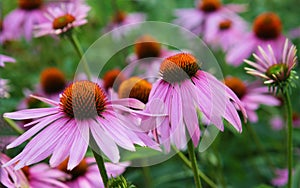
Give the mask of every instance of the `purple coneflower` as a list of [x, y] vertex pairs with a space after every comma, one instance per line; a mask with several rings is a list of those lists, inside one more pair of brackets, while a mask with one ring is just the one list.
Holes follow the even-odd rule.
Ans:
[[135, 24], [142, 22], [144, 22], [146, 19], [146, 15], [142, 13], [129, 13], [129, 14], [123, 11], [118, 10], [113, 16], [112, 21], [108, 24], [104, 30], [104, 32], [108, 32], [113, 31], [112, 35], [113, 35], [114, 38], [119, 39], [123, 36], [125, 35], [133, 29], [135, 28], [133, 27], [127, 27], [126, 29], [118, 30], [118, 28], [119, 28], [126, 25]]
[[276, 106], [281, 104], [280, 100], [279, 100], [274, 96], [270, 95], [268, 88], [268, 87], [264, 86], [260, 86], [260, 84], [256, 82], [249, 84], [248, 84], [244, 82], [238, 78], [234, 77], [227, 77], [224, 81], [225, 85], [231, 89], [238, 97], [243, 105], [247, 113], [249, 121], [252, 122], [256, 122], [258, 121], [258, 117], [256, 113], [256, 111], [259, 107], [262, 104], [272, 106]]
[[[86, 157], [72, 170], [68, 170], [67, 167], [68, 163], [68, 159], [64, 160], [57, 168], [62, 171], [68, 174], [70, 176], [64, 183], [69, 186], [67, 187], [74, 188], [91, 187], [104, 188], [104, 185], [98, 168], [95, 159], [90, 157]], [[107, 163], [104, 163], [107, 174], [109, 178], [114, 177], [115, 177], [122, 174], [125, 170], [125, 169], [129, 164], [130, 163], [126, 162], [116, 164], [105, 162]]]
[[180, 149], [185, 148], [187, 141], [186, 128], [189, 134], [188, 137], [192, 139], [194, 146], [197, 146], [200, 138], [200, 131], [197, 114], [197, 109], [201, 110], [201, 118], [205, 124], [213, 124], [219, 129], [223, 131], [224, 127], [222, 118], [226, 119], [239, 132], [243, 131], [239, 115], [236, 110], [236, 107], [241, 110], [246, 118], [246, 112], [241, 102], [235, 94], [225, 85], [210, 74], [201, 70], [196, 58], [190, 54], [184, 53], [179, 53], [165, 59], [162, 63], [160, 69], [161, 79], [154, 83], [149, 97], [149, 101], [161, 101], [161, 105], [154, 106], [152, 105], [146, 106], [150, 111], [154, 111], [163, 109], [164, 113], [169, 115], [154, 131], [160, 135], [160, 143], [164, 144], [166, 151], [170, 150], [170, 142]]
[[59, 35], [68, 31], [75, 27], [86, 24], [87, 22], [86, 18], [87, 14], [90, 9], [90, 7], [82, 3], [61, 3], [60, 6], [52, 6], [47, 9], [47, 16], [48, 20], [36, 26], [35, 29], [36, 29], [35, 36], [38, 37], [46, 35]]
[[281, 187], [286, 185], [288, 181], [288, 169], [276, 169], [275, 173], [276, 175], [276, 177], [272, 179], [272, 184], [275, 186]]
[[33, 32], [35, 25], [43, 23], [46, 19], [44, 15], [45, 11], [43, 10], [45, 9], [44, 5], [43, 0], [18, 0], [18, 8], [14, 10], [5, 17], [3, 23], [3, 27], [5, 30], [5, 38], [7, 39], [14, 40], [24, 36], [26, 40], [30, 41], [33, 35]]
[[253, 31], [249, 33], [228, 51], [226, 58], [227, 62], [234, 65], [238, 65], [242, 64], [244, 59], [248, 58], [252, 52], [258, 53], [256, 52], [257, 46], [261, 46], [265, 50], [269, 44], [275, 50], [274, 53], [275, 57], [277, 58], [281, 56], [281, 51], [282, 51], [285, 38], [282, 33], [282, 24], [280, 18], [276, 14], [271, 12], [267, 12], [259, 15], [254, 21], [253, 26]]
[[2, 184], [8, 188], [25, 187], [29, 187], [29, 183], [25, 175], [21, 169], [19, 170], [14, 170], [14, 166], [5, 167], [1, 166], [6, 163], [10, 160], [10, 158], [4, 154], [0, 152], [0, 186]]
[[13, 63], [14, 63], [17, 61], [13, 58], [5, 55], [1, 55], [0, 53], [0, 67], [4, 67], [4, 63], [8, 62]]
[[217, 29], [218, 25], [216, 21], [221, 19], [228, 18], [235, 18], [240, 17], [235, 13], [245, 11], [245, 7], [242, 5], [233, 4], [223, 5], [220, 0], [200, 0], [196, 2], [197, 8], [177, 9], [174, 14], [178, 17], [173, 23], [183, 26], [197, 35], [204, 35], [209, 33], [212, 28]]
[[[260, 55], [254, 54], [252, 55], [256, 58], [256, 63], [245, 59], [245, 62], [254, 68], [250, 68], [246, 67], [247, 73], [256, 76], [263, 78], [265, 80], [264, 83], [270, 87], [272, 91], [278, 91], [278, 89], [282, 89], [286, 87], [293, 86], [293, 80], [297, 77], [295, 71], [293, 71], [294, 66], [295, 67], [297, 59], [296, 54], [297, 51], [294, 45], [289, 46], [289, 42], [290, 41], [286, 40], [283, 49], [282, 53], [280, 57], [276, 57], [273, 50], [273, 46], [269, 45], [263, 49], [260, 45], [258, 48]], [[282, 47], [279, 48], [282, 49]]]
[[[117, 145], [131, 151], [135, 151], [134, 144], [151, 147], [155, 149], [160, 150], [157, 144], [152, 140], [135, 125], [133, 119], [140, 115], [149, 115], [142, 112], [133, 110], [125, 107], [124, 105], [137, 109], [143, 108], [144, 104], [134, 99], [125, 99], [112, 101], [108, 101], [102, 89], [95, 83], [88, 81], [78, 81], [68, 86], [61, 95], [60, 102], [53, 101], [45, 98], [35, 97], [55, 107], [24, 110], [11, 113], [5, 113], [4, 117], [18, 120], [35, 119], [34, 121], [25, 125], [26, 126], [35, 125], [10, 144], [7, 148], [14, 148], [33, 136], [32, 140], [27, 144], [23, 151], [5, 165], [7, 166], [17, 162], [16, 169], [35, 163], [44, 159], [52, 154], [50, 161], [50, 166], [57, 166], [69, 156], [68, 169], [71, 170], [83, 159], [89, 144], [90, 136], [92, 136], [100, 150], [113, 162], [118, 162], [120, 157]], [[126, 116], [122, 114], [126, 111]]]

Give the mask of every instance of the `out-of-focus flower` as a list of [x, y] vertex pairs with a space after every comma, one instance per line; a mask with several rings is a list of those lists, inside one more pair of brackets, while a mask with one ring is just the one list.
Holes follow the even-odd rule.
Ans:
[[5, 167], [1, 166], [10, 160], [10, 158], [4, 154], [0, 152], [0, 180], [1, 184], [2, 184], [8, 188], [25, 187], [29, 187], [29, 183], [25, 175], [22, 170], [14, 170], [14, 166]]
[[13, 63], [14, 63], [17, 61], [13, 58], [5, 55], [1, 55], [0, 53], [0, 67], [4, 67], [4, 63], [8, 62]]
[[0, 77], [0, 98], [8, 98], [10, 96], [9, 93], [10, 87], [8, 85], [8, 80], [5, 79], [1, 79]]
[[242, 19], [235, 13], [242, 12], [246, 9], [244, 5], [233, 4], [223, 5], [220, 0], [200, 0], [196, 2], [196, 8], [179, 9], [175, 11], [175, 15], [178, 18], [173, 22], [186, 28], [194, 33], [198, 35], [209, 35], [210, 30], [215, 30], [219, 28], [218, 20], [226, 18], [233, 19], [233, 20], [238, 19]]
[[273, 47], [270, 45], [267, 46], [267, 48], [258, 47], [260, 54], [261, 55], [253, 54], [256, 60], [256, 63], [245, 59], [245, 62], [254, 68], [250, 68], [246, 67], [245, 69], [247, 72], [249, 74], [260, 77], [264, 79], [264, 83], [270, 87], [272, 91], [278, 91], [278, 89], [286, 89], [286, 87], [291, 88], [289, 87], [294, 85], [293, 81], [297, 78], [295, 71], [292, 69], [295, 67], [297, 59], [296, 54], [297, 48], [293, 45], [289, 46], [289, 42], [290, 41], [286, 40], [283, 49], [282, 53], [280, 57], [275, 56]]
[[244, 59], [248, 58], [251, 54], [253, 52], [257, 53], [257, 46], [261, 46], [265, 50], [269, 44], [274, 50], [274, 54], [276, 58], [280, 58], [284, 44], [285, 38], [282, 33], [282, 24], [280, 18], [276, 14], [271, 12], [267, 12], [260, 15], [254, 20], [253, 27], [253, 31], [247, 34], [240, 41], [240, 42], [233, 46], [228, 52], [226, 58], [227, 62], [234, 65], [238, 65], [242, 64]]
[[8, 40], [16, 40], [24, 36], [27, 41], [30, 41], [33, 35], [33, 32], [35, 25], [43, 23], [46, 19], [44, 15], [45, 11], [45, 6], [43, 2], [43, 0], [18, 0], [18, 5], [19, 7], [8, 14], [4, 19], [3, 23], [3, 27], [5, 31], [5, 39]]
[[[239, 115], [238, 114], [236, 108], [240, 109], [246, 118], [246, 112], [241, 102], [231, 89], [230, 89], [210, 74], [198, 69], [200, 68], [195, 57], [190, 54], [184, 53], [179, 53], [165, 59], [161, 64], [160, 71], [162, 78], [153, 84], [151, 92], [150, 91], [149, 101], [156, 101], [162, 103], [159, 105], [153, 103], [145, 107], [150, 111], [161, 111], [168, 115], [159, 126], [157, 125], [155, 130], [160, 136], [160, 143], [164, 144], [166, 151], [169, 151], [170, 147], [170, 143], [175, 144], [176, 148], [183, 149], [186, 145], [188, 137], [192, 139], [194, 146], [198, 145], [200, 137], [200, 131], [197, 114], [197, 109], [201, 110], [201, 119], [207, 124], [213, 124], [219, 129], [223, 131], [224, 127], [222, 118], [224, 118], [239, 132], [243, 131]], [[186, 129], [190, 135], [186, 137]], [[149, 122], [153, 124], [154, 122]]]
[[262, 104], [272, 106], [276, 106], [281, 104], [280, 100], [279, 100], [274, 96], [270, 95], [268, 88], [268, 87], [264, 86], [260, 86], [260, 84], [256, 82], [254, 82], [250, 84], [248, 84], [244, 82], [238, 78], [234, 77], [227, 77], [224, 81], [225, 85], [226, 85], [237, 95], [244, 107], [247, 113], [249, 121], [252, 122], [256, 122], [258, 121], [258, 117], [256, 113], [256, 111], [259, 107]]
[[[283, 129], [285, 125], [284, 122], [283, 118], [281, 116], [277, 115], [275, 116], [273, 116], [270, 120], [270, 124], [272, 129], [278, 131]], [[293, 124], [292, 122], [294, 128], [300, 128], [300, 119], [299, 114], [294, 112], [292, 117], [293, 121], [292, 120]]]
[[[68, 170], [71, 170], [79, 164], [84, 157], [88, 146], [91, 133], [97, 145], [104, 154], [113, 162], [118, 162], [120, 157], [117, 145], [131, 151], [135, 150], [134, 144], [145, 146], [160, 150], [157, 144], [152, 140], [135, 125], [133, 120], [140, 116], [153, 116], [148, 114], [125, 107], [126, 106], [137, 109], [144, 108], [144, 104], [135, 99], [124, 99], [108, 101], [104, 93], [97, 84], [89, 81], [78, 81], [68, 86], [62, 94], [59, 102], [40, 97], [34, 97], [53, 106], [49, 108], [42, 108], [25, 110], [9, 113], [5, 113], [4, 117], [18, 120], [35, 119], [34, 121], [23, 126], [35, 125], [19, 137], [6, 148], [16, 147], [33, 136], [31, 140], [25, 147], [23, 151], [5, 165], [7, 166], [17, 162], [16, 169], [35, 163], [44, 159], [52, 154], [50, 161], [50, 166], [56, 166], [69, 156], [68, 166]], [[121, 113], [126, 111], [126, 116]]]
[[[69, 174], [70, 178], [66, 181], [64, 183], [68, 185], [71, 188], [91, 187], [91, 188], [95, 187], [100, 188], [104, 188], [104, 185], [98, 168], [95, 159], [90, 157], [86, 157], [72, 170], [67, 170], [68, 159], [64, 160], [57, 168], [62, 171], [68, 174]], [[119, 163], [115, 164], [106, 162], [104, 164], [107, 172], [108, 178], [115, 177], [122, 174], [125, 171], [126, 167], [130, 164], [127, 162]]]
[[126, 25], [135, 24], [142, 22], [144, 22], [146, 19], [146, 15], [142, 13], [127, 13], [123, 11], [117, 11], [113, 17], [111, 22], [104, 28], [104, 32], [108, 32], [113, 31], [112, 34], [114, 38], [118, 40], [119, 39], [121, 38], [133, 29], [135, 28], [133, 27], [128, 27], [120, 29], [117, 28], [119, 28]]
[[106, 72], [103, 77], [103, 87], [106, 92], [110, 91], [109, 90], [109, 89], [113, 89], [116, 93], [117, 92], [121, 84], [125, 79], [126, 81], [126, 76], [121, 72], [122, 71], [118, 69], [114, 69]]
[[275, 186], [280, 186], [278, 187], [285, 186], [287, 184], [288, 180], [288, 169], [277, 169], [275, 170], [276, 178], [275, 176], [272, 180], [272, 184]]
[[156, 39], [149, 35], [144, 35], [142, 36], [136, 40], [134, 47], [134, 53], [130, 55], [127, 59], [127, 61], [129, 65], [123, 72], [127, 77], [134, 76], [138, 76], [147, 79], [152, 80], [157, 78], [159, 74], [159, 68], [163, 59], [174, 54], [179, 52], [172, 51], [165, 48], [161, 46], [161, 45]]
[[48, 7], [47, 12], [47, 18], [48, 20], [40, 24], [35, 27], [35, 34], [34, 32], [35, 37], [38, 37], [46, 35], [59, 35], [68, 31], [76, 27], [86, 24], [87, 22], [86, 18], [89, 10], [90, 10], [90, 7], [85, 4], [81, 3], [61, 3], [60, 6], [54, 6]]

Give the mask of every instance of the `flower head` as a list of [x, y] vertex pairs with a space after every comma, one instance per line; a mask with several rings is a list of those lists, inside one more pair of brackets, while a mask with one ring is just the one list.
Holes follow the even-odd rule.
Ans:
[[48, 20], [43, 23], [38, 25], [34, 28], [36, 28], [35, 36], [38, 37], [46, 35], [59, 35], [68, 31], [69, 31], [74, 28], [87, 23], [86, 16], [87, 18], [87, 14], [90, 9], [90, 7], [82, 3], [61, 3], [60, 7], [56, 6], [47, 8], [47, 16]]
[[280, 187], [286, 185], [288, 181], [288, 169], [276, 169], [276, 172], [275, 170], [276, 177], [272, 179], [272, 183], [274, 186], [278, 186]]
[[114, 69], [109, 71], [108, 71], [104, 74], [103, 79], [103, 86], [106, 91], [107, 91], [111, 88], [113, 88], [114, 91], [118, 91], [120, 85], [126, 78], [123, 74], [119, 69]]
[[296, 47], [293, 45], [289, 46], [288, 40], [286, 40], [283, 50], [281, 58], [276, 58], [274, 54], [273, 48], [268, 44], [268, 49], [264, 49], [260, 46], [258, 47], [260, 54], [253, 54], [256, 60], [256, 63], [245, 59], [245, 62], [254, 68], [245, 68], [248, 74], [260, 77], [264, 79], [264, 83], [269, 86], [272, 91], [278, 92], [278, 88], [285, 91], [291, 87], [289, 86], [294, 86], [293, 81], [297, 78], [296, 74], [293, 70], [296, 64], [297, 59], [296, 54]]
[[[143, 146], [148, 146], [159, 150], [159, 146], [145, 134], [139, 128], [132, 120], [140, 116], [151, 116], [151, 115], [125, 107], [126, 106], [137, 109], [143, 108], [144, 104], [134, 99], [123, 99], [112, 101], [107, 100], [106, 95], [98, 85], [89, 81], [78, 81], [68, 86], [61, 95], [60, 102], [53, 101], [45, 98], [34, 97], [53, 106], [49, 108], [43, 108], [24, 110], [11, 113], [5, 113], [3, 117], [20, 120], [31, 119], [35, 120], [23, 126], [35, 125], [9, 145], [8, 148], [16, 147], [34, 135], [31, 141], [27, 144], [23, 151], [9, 162], [5, 165], [10, 165], [18, 161], [16, 168], [21, 168], [42, 160], [52, 154], [50, 161], [50, 166], [57, 166], [69, 156], [68, 166], [68, 170], [71, 170], [79, 164], [84, 157], [89, 143], [91, 135], [95, 142], [95, 146], [99, 147], [102, 152], [113, 162], [118, 162], [120, 157], [117, 145], [131, 151], [135, 150], [134, 143]], [[126, 111], [126, 116], [122, 113]]]
[[[196, 59], [193, 55], [186, 53], [179, 53], [165, 59], [162, 63], [160, 69], [161, 79], [154, 83], [149, 97], [149, 101], [155, 101], [159, 103], [146, 104], [146, 110], [153, 111], [160, 111], [169, 115], [160, 123], [162, 124], [156, 126], [153, 134], [159, 133], [159, 142], [163, 143], [168, 152], [170, 148], [170, 143], [175, 144], [176, 148], [183, 149], [187, 142], [187, 138], [191, 138], [195, 146], [197, 146], [200, 138], [200, 131], [197, 114], [197, 109], [201, 110], [201, 116], [202, 122], [208, 125], [213, 124], [221, 130], [224, 130], [222, 117], [229, 122], [241, 133], [242, 128], [239, 116], [236, 110], [236, 107], [242, 111], [245, 117], [246, 117], [245, 109], [236, 95], [227, 87], [207, 72], [200, 70], [200, 66]], [[186, 129], [190, 135], [186, 137]], [[153, 122], [149, 122], [148, 123], [153, 124]]]

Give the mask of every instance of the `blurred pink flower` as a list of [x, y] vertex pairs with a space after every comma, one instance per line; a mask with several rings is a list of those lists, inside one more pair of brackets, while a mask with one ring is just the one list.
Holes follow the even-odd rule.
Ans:
[[112, 31], [112, 36], [117, 40], [121, 38], [133, 29], [135, 28], [133, 27], [128, 27], [120, 29], [117, 28], [121, 28], [120, 27], [132, 24], [136, 24], [142, 22], [144, 22], [146, 19], [146, 15], [142, 13], [130, 13], [128, 14], [123, 11], [120, 11], [116, 12], [112, 19], [112, 21], [104, 28], [104, 32], [108, 32]]
[[270, 94], [269, 91], [268, 87], [264, 86], [261, 86], [258, 82], [254, 82], [249, 84], [244, 82], [238, 78], [236, 77], [226, 77], [224, 81], [225, 85], [228, 87], [238, 96], [246, 111], [250, 122], [256, 122], [258, 121], [258, 117], [256, 113], [256, 111], [259, 107], [261, 105], [277, 106], [281, 104], [280, 100]]
[[16, 40], [20, 38], [21, 37], [25, 37], [26, 41], [30, 41], [33, 35], [33, 30], [35, 25], [43, 23], [46, 19], [44, 15], [45, 10], [45, 6], [42, 0], [19, 0], [18, 5], [19, 7], [11, 12], [4, 18], [3, 25], [5, 37], [6, 40]]
[[282, 33], [282, 26], [280, 18], [276, 14], [271, 12], [267, 12], [260, 15], [254, 20], [253, 27], [253, 31], [243, 35], [246, 35], [228, 51], [226, 57], [226, 61], [231, 64], [237, 66], [243, 63], [243, 60], [249, 57], [253, 51], [254, 52], [257, 53], [257, 46], [261, 46], [265, 50], [269, 44], [274, 50], [274, 54], [276, 58], [280, 57], [282, 52], [285, 39]]
[[[83, 188], [87, 187], [96, 188], [105, 188], [96, 162], [94, 158], [89, 157], [85, 157], [73, 170], [67, 170], [67, 167], [68, 159], [67, 159], [57, 167], [60, 170], [70, 175], [70, 178], [66, 181], [64, 183], [69, 186], [67, 187], [74, 188]], [[122, 174], [125, 170], [125, 169], [129, 164], [128, 162], [124, 162], [115, 164], [107, 162], [104, 163], [107, 172], [108, 178], [115, 177]]]
[[[26, 146], [23, 151], [5, 165], [7, 166], [17, 162], [16, 169], [41, 161], [52, 154], [50, 161], [50, 166], [57, 166], [69, 155], [68, 170], [71, 170], [78, 165], [85, 155], [89, 142], [91, 133], [97, 145], [104, 154], [113, 162], [118, 162], [120, 157], [117, 145], [131, 151], [135, 151], [134, 143], [143, 146], [148, 146], [155, 149], [160, 150], [157, 144], [144, 133], [134, 124], [127, 124], [138, 116], [152, 116], [143, 112], [132, 110], [123, 105], [137, 109], [144, 108], [144, 104], [134, 99], [126, 99], [111, 101], [107, 101], [105, 94], [96, 83], [88, 81], [78, 81], [68, 86], [62, 94], [59, 102], [40, 97], [34, 97], [54, 107], [24, 110], [10, 113], [5, 113], [4, 117], [18, 120], [33, 119], [35, 120], [25, 126], [35, 125], [6, 147], [12, 148], [17, 146], [34, 136]], [[122, 114], [126, 111], [126, 116]]]
[[8, 98], [10, 96], [9, 93], [10, 87], [8, 85], [8, 80], [5, 79], [1, 79], [0, 77], [0, 98]]
[[86, 17], [87, 17], [88, 12], [91, 8], [85, 4], [81, 3], [61, 3], [60, 6], [54, 6], [48, 7], [47, 12], [47, 18], [48, 20], [40, 24], [35, 27], [35, 34], [34, 32], [35, 37], [38, 37], [46, 35], [59, 35], [68, 31], [74, 28], [87, 23]]
[[293, 68], [295, 67], [297, 59], [296, 53], [297, 51], [296, 47], [292, 44], [289, 48], [289, 42], [287, 38], [283, 48], [281, 47], [279, 48], [283, 49], [280, 56], [278, 57], [275, 56], [274, 49], [271, 45], [265, 46], [265, 48], [259, 46], [258, 49], [260, 53], [259, 55], [253, 54], [256, 60], [256, 63], [245, 59], [245, 62], [254, 68], [250, 68], [246, 67], [245, 69], [247, 72], [249, 74], [263, 78], [265, 84], [271, 86], [271, 89], [274, 91], [279, 84], [283, 86], [289, 86], [289, 85], [293, 78]]
[[[283, 129], [285, 125], [284, 122], [283, 118], [281, 116], [277, 115], [271, 118], [270, 123], [272, 129], [278, 131]], [[293, 119], [292, 124], [294, 128], [300, 128], [300, 119], [299, 114], [294, 112], [292, 118], [293, 116]]]
[[285, 186], [287, 184], [288, 180], [288, 169], [277, 169], [275, 170], [276, 178], [275, 176], [272, 180], [272, 185], [282, 187], [280, 186]]
[[25, 187], [29, 187], [29, 183], [25, 175], [22, 170], [13, 170], [14, 166], [5, 167], [1, 166], [6, 163], [10, 160], [10, 158], [4, 154], [0, 152], [0, 180], [1, 184], [2, 184], [8, 188]]
[[[150, 104], [146, 105], [146, 110], [162, 113], [170, 115], [162, 121], [160, 126], [156, 125], [153, 135], [156, 135], [156, 131], [160, 136], [160, 143], [164, 144], [166, 151], [170, 151], [170, 143], [174, 144], [177, 148], [181, 149], [185, 148], [187, 141], [186, 128], [193, 142], [195, 147], [198, 145], [200, 137], [200, 131], [197, 114], [197, 108], [202, 112], [201, 117], [204, 123], [208, 125], [213, 124], [222, 131], [224, 130], [223, 119], [224, 118], [239, 132], [243, 131], [239, 115], [238, 114], [236, 108], [240, 109], [246, 118], [246, 112], [241, 102], [235, 94], [227, 87], [210, 74], [198, 69], [200, 68], [195, 57], [190, 54], [184, 53], [179, 53], [165, 59], [161, 64], [160, 71], [162, 78], [153, 84], [149, 98]], [[155, 122], [147, 122], [150, 124], [155, 124]], [[144, 123], [143, 126], [151, 126]]]
[[14, 63], [17, 61], [13, 58], [5, 55], [4, 55], [0, 54], [0, 67], [4, 67], [5, 65], [3, 64], [7, 62]]
[[220, 0], [200, 0], [196, 2], [196, 8], [191, 8], [179, 9], [175, 10], [175, 16], [178, 18], [174, 20], [174, 23], [182, 26], [191, 31], [197, 35], [209, 35], [210, 30], [215, 30], [219, 28], [218, 23], [221, 19], [227, 18], [235, 20], [236, 19], [242, 19], [235, 13], [245, 11], [245, 6], [243, 5], [233, 4], [223, 5]]

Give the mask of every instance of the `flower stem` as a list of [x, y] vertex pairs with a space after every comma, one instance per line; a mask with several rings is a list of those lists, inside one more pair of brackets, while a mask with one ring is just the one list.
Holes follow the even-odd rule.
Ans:
[[[187, 157], [180, 151], [175, 147], [173, 145], [172, 147], [176, 152], [177, 154], [184, 163], [185, 165], [191, 169], [192, 169], [192, 167], [191, 163]], [[199, 169], [198, 170], [199, 174], [199, 178], [200, 176], [209, 186], [213, 188], [217, 188], [217, 185], [207, 176]]]
[[287, 127], [288, 131], [287, 132], [287, 148], [288, 166], [288, 188], [291, 188], [292, 186], [292, 175], [293, 157], [293, 142], [292, 144], [293, 134], [292, 117], [292, 108], [289, 94], [288, 92], [284, 92], [284, 101], [286, 106], [287, 122]]
[[98, 166], [101, 176], [103, 181], [104, 187], [107, 187], [108, 179], [107, 173], [105, 167], [103, 157], [96, 152], [97, 151], [92, 150], [93, 152], [93, 154], [96, 160], [96, 162]]
[[81, 47], [77, 37], [73, 33], [69, 33], [68, 35], [67, 33], [67, 36], [74, 48], [80, 59], [82, 59], [84, 70], [89, 81], [90, 79], [91, 81], [91, 73], [88, 65], [87, 62], [84, 57], [84, 53]]
[[194, 147], [192, 140], [189, 140], [188, 145], [188, 151], [191, 163], [192, 168], [194, 175], [194, 177], [196, 188], [202, 188], [201, 182], [200, 180], [199, 173], [198, 169], [197, 162], [195, 154]]
[[14, 131], [20, 135], [22, 135], [24, 132], [25, 131], [21, 129], [13, 120], [6, 118], [3, 119], [7, 122], [7, 123]]

